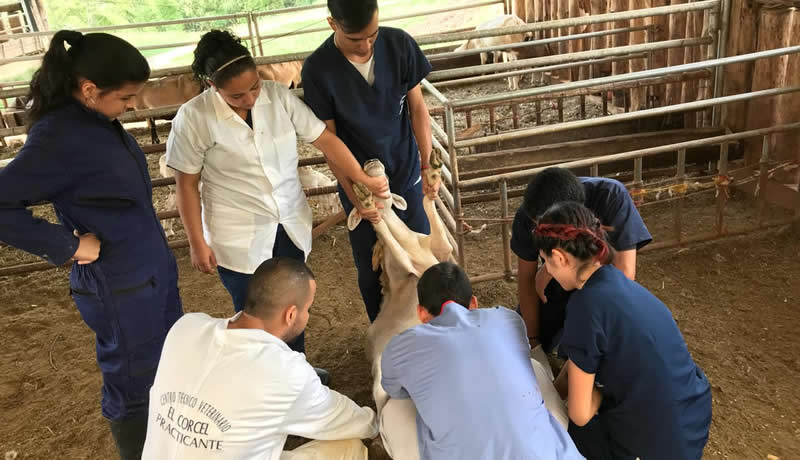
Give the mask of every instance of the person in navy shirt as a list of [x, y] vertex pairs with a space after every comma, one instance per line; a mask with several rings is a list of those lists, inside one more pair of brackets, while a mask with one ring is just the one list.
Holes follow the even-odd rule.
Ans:
[[534, 242], [549, 272], [565, 290], [574, 290], [568, 301], [566, 322], [560, 348], [568, 360], [555, 382], [560, 395], [567, 398], [570, 423], [569, 432], [582, 454], [590, 460], [599, 459], [695, 460], [701, 458], [708, 437], [711, 420], [711, 395], [709, 382], [701, 369], [695, 364], [669, 309], [655, 296], [611, 264], [614, 259], [614, 250], [608, 242], [605, 228], [591, 211], [579, 203], [563, 202], [550, 207], [540, 218], [534, 232]]
[[[63, 30], [56, 33], [31, 84], [32, 106], [29, 114], [31, 126], [27, 141], [15, 159], [0, 172], [0, 240], [59, 266], [73, 259], [70, 281], [70, 292], [84, 321], [96, 334], [97, 361], [103, 375], [102, 413], [108, 420], [122, 460], [139, 460], [145, 439], [149, 390], [153, 383], [163, 343], [170, 326], [182, 315], [176, 263], [152, 205], [152, 189], [146, 159], [140, 147], [115, 118], [134, 106], [136, 94], [149, 78], [150, 70], [146, 60], [132, 45], [110, 34], [86, 34]], [[51, 223], [33, 216], [28, 206], [49, 201], [53, 204], [59, 223]]]
[[[394, 458], [430, 460], [470, 459], [479, 460], [583, 460], [566, 431], [566, 420], [564, 406], [551, 381], [543, 378], [545, 371], [533, 368], [538, 364], [530, 359], [530, 349], [522, 320], [514, 311], [503, 307], [479, 309], [466, 273], [454, 263], [444, 262], [432, 266], [423, 273], [417, 287], [419, 302], [417, 313], [422, 324], [411, 328], [392, 338], [381, 355], [382, 385], [391, 398], [383, 408], [381, 415], [381, 432], [385, 446]], [[416, 406], [416, 433], [405, 434], [414, 425], [409, 406]]]
[[[378, 159], [385, 165], [391, 191], [403, 196], [408, 204], [407, 211], [395, 211], [412, 231], [429, 234], [429, 225], [421, 204], [423, 193], [433, 197], [438, 191], [438, 184], [428, 184], [420, 169], [428, 167], [432, 143], [429, 117], [419, 82], [431, 71], [431, 66], [412, 37], [401, 30], [379, 26], [377, 0], [328, 0], [331, 16], [327, 19], [334, 33], [306, 59], [302, 71], [304, 100], [319, 118], [344, 142], [361, 165], [371, 159]], [[377, 239], [371, 223], [362, 221], [349, 235], [358, 275], [358, 282], [370, 322], [377, 317], [382, 297], [378, 273], [371, 269], [372, 250]], [[345, 211], [348, 215], [355, 205], [365, 220], [376, 222], [380, 219], [377, 209], [363, 210], [352, 189], [353, 179], [328, 162], [339, 183], [339, 195]]]
[[518, 256], [518, 291], [520, 311], [524, 319], [532, 346], [542, 345], [545, 351], [549, 352], [557, 346], [566, 315], [566, 306], [570, 293], [561, 287], [538, 261], [539, 249], [533, 240], [532, 233], [537, 218], [554, 203], [568, 201], [585, 204], [605, 225], [613, 228], [609, 235], [612, 247], [616, 250], [613, 264], [631, 279], [635, 279], [636, 267], [636, 251], [650, 242], [652, 238], [624, 185], [615, 180], [603, 178], [577, 177], [567, 169], [554, 167], [543, 170], [532, 179], [525, 192], [522, 206], [517, 210], [512, 226], [511, 250]]

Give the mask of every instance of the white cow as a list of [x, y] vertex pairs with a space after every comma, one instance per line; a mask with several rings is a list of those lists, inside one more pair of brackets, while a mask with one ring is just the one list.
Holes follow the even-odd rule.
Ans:
[[[454, 51], [484, 48], [494, 46], [523, 42], [531, 39], [533, 34], [530, 32], [516, 34], [470, 39]], [[481, 30], [524, 25], [527, 23], [515, 15], [502, 15], [477, 26], [475, 30]], [[508, 51], [492, 51], [494, 63], [516, 61], [519, 55], [518, 51], [510, 50]], [[519, 76], [508, 77], [509, 89], [514, 90], [519, 89]], [[488, 57], [488, 53], [480, 53], [481, 65], [486, 64]]]
[[[369, 328], [367, 334], [367, 354], [372, 366], [374, 399], [379, 413], [389, 398], [381, 385], [381, 354], [391, 338], [397, 334], [419, 323], [415, 308], [418, 304], [416, 287], [420, 275], [432, 265], [449, 259], [453, 249], [448, 240], [444, 225], [435, 209], [435, 203], [427, 197], [423, 197], [423, 208], [430, 222], [431, 234], [425, 235], [411, 231], [391, 208], [406, 209], [404, 198], [394, 194], [388, 199], [375, 198], [362, 184], [354, 184], [354, 190], [363, 207], [372, 208], [380, 201], [384, 205], [381, 222], [373, 225], [379, 240], [373, 252], [373, 269], [382, 268], [381, 280], [383, 296], [380, 312]], [[430, 181], [441, 181], [441, 162], [433, 151], [431, 161], [431, 167], [424, 170]], [[364, 169], [367, 174], [373, 177], [385, 174], [383, 165], [376, 159], [365, 164]], [[361, 220], [355, 209], [348, 218], [348, 227], [351, 231]]]
[[[406, 204], [402, 197], [394, 195], [387, 199], [376, 199], [362, 184], [354, 184], [354, 190], [363, 207], [372, 208], [380, 201], [383, 205], [381, 222], [373, 225], [378, 238], [373, 254], [373, 269], [382, 268], [381, 280], [383, 297], [379, 314], [367, 331], [367, 357], [371, 363], [373, 380], [373, 395], [381, 422], [382, 437], [391, 432], [392, 455], [395, 460], [415, 460], [419, 458], [416, 440], [416, 410], [411, 400], [390, 400], [381, 385], [381, 355], [391, 338], [403, 331], [420, 323], [416, 311], [418, 302], [417, 283], [421, 274], [431, 266], [451, 258], [453, 248], [450, 243], [443, 223], [435, 209], [434, 203], [427, 196], [423, 198], [423, 208], [430, 222], [431, 234], [425, 235], [412, 231], [401, 221], [392, 208], [405, 209]], [[545, 366], [532, 359], [533, 368], [546, 406], [557, 420], [566, 428], [568, 419], [565, 406], [552, 383], [553, 377], [541, 348], [537, 347], [534, 357], [545, 361]], [[424, 170], [431, 182], [441, 181], [441, 162], [435, 150], [431, 158], [431, 167]], [[365, 172], [372, 177], [384, 174], [383, 165], [376, 161], [364, 165]], [[352, 211], [348, 219], [348, 229], [353, 230], [360, 221], [359, 213]]]
[[[309, 167], [299, 167], [298, 173], [302, 188], [307, 189], [332, 186], [336, 185], [336, 182], [330, 179], [324, 174]], [[336, 214], [341, 210], [341, 206], [337, 196], [333, 193], [308, 198], [311, 203], [315, 202], [319, 204], [319, 208], [324, 216], [330, 216]], [[166, 155], [162, 155], [159, 159], [159, 171], [162, 178], [174, 177], [174, 170], [166, 165]], [[171, 210], [176, 209], [176, 194], [174, 185], [169, 185], [169, 194], [164, 205], [165, 210]], [[162, 222], [167, 238], [175, 234], [173, 229], [174, 219], [170, 218]], [[202, 181], [199, 186], [202, 187]]]

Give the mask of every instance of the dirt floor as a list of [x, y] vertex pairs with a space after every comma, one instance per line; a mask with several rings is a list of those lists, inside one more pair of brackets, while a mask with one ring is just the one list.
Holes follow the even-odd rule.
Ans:
[[[661, 298], [672, 310], [697, 362], [706, 372], [714, 388], [713, 423], [706, 459], [764, 459], [768, 453], [788, 460], [800, 452], [800, 392], [794, 383], [800, 378], [800, 340], [795, 327], [800, 321], [797, 300], [800, 296], [800, 243], [796, 226], [706, 245], [641, 254], [638, 268], [639, 280]], [[116, 458], [106, 423], [99, 414], [100, 376], [94, 358], [94, 338], [79, 316], [68, 294], [66, 269], [56, 270], [0, 279], [0, 302], [4, 313], [0, 326], [0, 425], [5, 433], [0, 443], [0, 454], [16, 451], [21, 459], [69, 458], [98, 460]], [[314, 313], [307, 328], [308, 358], [315, 365], [329, 369], [333, 375], [333, 388], [364, 404], [371, 404], [369, 369], [362, 349], [367, 322], [357, 290], [346, 230], [340, 226], [316, 240], [309, 263], [318, 276], [319, 287]], [[200, 274], [191, 268], [187, 250], [179, 250], [180, 286], [186, 312], [201, 311], [220, 317], [231, 314], [230, 299], [216, 277]], [[500, 226], [491, 226], [479, 234], [467, 235], [468, 270], [473, 274], [502, 269]], [[476, 285], [476, 293], [483, 305], [515, 305], [515, 284], [498, 281]], [[641, 210], [657, 241], [671, 237], [671, 206], [658, 204]], [[686, 221], [694, 225], [708, 225], [710, 197], [689, 200]], [[752, 218], [750, 200], [733, 199], [729, 213], [736, 216], [731, 225]], [[496, 205], [471, 206], [470, 214], [484, 217], [496, 214]], [[1, 251], [6, 265], [16, 252], [6, 248]]]

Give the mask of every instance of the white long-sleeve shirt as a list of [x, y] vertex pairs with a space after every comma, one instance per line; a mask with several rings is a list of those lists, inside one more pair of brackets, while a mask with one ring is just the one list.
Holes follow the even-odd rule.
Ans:
[[293, 351], [280, 339], [262, 330], [248, 329], [227, 329], [228, 319], [216, 319], [202, 313], [192, 313], [184, 316], [173, 326], [166, 339], [155, 381], [150, 393], [147, 437], [142, 460], [212, 459], [261, 460], [278, 460], [288, 435], [295, 435], [318, 440], [365, 439], [377, 436], [377, 424], [374, 411], [366, 407], [360, 407], [348, 398], [322, 385], [314, 370], [306, 361], [304, 355]]

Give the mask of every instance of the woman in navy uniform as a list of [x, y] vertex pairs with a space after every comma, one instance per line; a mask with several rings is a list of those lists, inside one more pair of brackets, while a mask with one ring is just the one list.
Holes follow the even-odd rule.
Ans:
[[[12, 162], [0, 172], [0, 240], [58, 265], [74, 260], [70, 277], [70, 292], [86, 324], [95, 332], [98, 364], [103, 375], [102, 413], [110, 422], [111, 430], [122, 460], [140, 459], [145, 436], [149, 394], [166, 332], [183, 313], [177, 287], [177, 267], [152, 204], [152, 189], [146, 159], [141, 149], [116, 118], [134, 105], [135, 96], [151, 74], [146, 60], [132, 45], [117, 37], [102, 33], [88, 34], [64, 30], [56, 33], [31, 84], [32, 107], [29, 114], [31, 126], [26, 144]], [[52, 202], [60, 223], [54, 224], [33, 216], [27, 206], [46, 201]]]
[[568, 431], [581, 453], [589, 460], [635, 459], [662, 460], [700, 460], [708, 437], [712, 411], [710, 385], [702, 370], [695, 364], [669, 309], [656, 297], [613, 265], [614, 251], [607, 238], [606, 230], [595, 215], [583, 205], [574, 201], [556, 203], [538, 218], [533, 238], [548, 271], [565, 290], [572, 291], [567, 303], [563, 337], [559, 348], [569, 358], [555, 384], [561, 396], [567, 398], [570, 423]]

